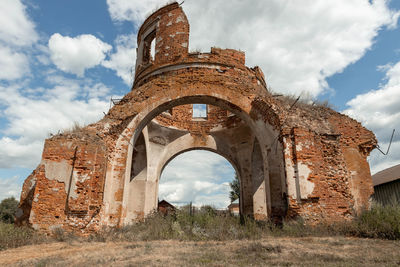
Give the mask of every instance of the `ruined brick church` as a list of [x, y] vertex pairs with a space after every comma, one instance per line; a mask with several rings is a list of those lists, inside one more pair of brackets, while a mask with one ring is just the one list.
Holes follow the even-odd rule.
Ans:
[[[212, 151], [226, 158], [235, 169], [240, 180], [240, 214], [260, 220], [277, 220], [301, 217], [308, 223], [343, 220], [351, 217], [363, 207], [368, 207], [373, 188], [367, 156], [376, 146], [375, 135], [356, 121], [327, 107], [302, 103], [281, 95], [273, 95], [267, 88], [263, 73], [259, 67], [250, 68], [245, 66], [245, 52], [229, 49], [212, 48], [209, 53], [189, 53], [189, 23], [181, 7], [175, 2], [158, 10], [145, 20], [137, 35], [137, 55], [134, 82], [131, 90], [124, 98], [114, 105], [100, 121], [73, 132], [59, 134], [46, 140], [40, 164], [24, 182], [18, 214], [18, 223], [26, 223], [39, 230], [50, 231], [56, 227], [86, 233], [98, 230], [101, 226], [121, 226], [142, 219], [157, 208], [159, 179], [164, 167], [174, 157], [189, 150], [200, 149]], [[207, 115], [200, 117], [193, 117], [193, 103], [206, 105]], [[156, 46], [152, 52], [152, 42]]]

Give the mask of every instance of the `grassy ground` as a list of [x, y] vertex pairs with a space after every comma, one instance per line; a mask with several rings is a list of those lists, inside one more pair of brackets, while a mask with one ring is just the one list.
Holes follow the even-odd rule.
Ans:
[[18, 227], [8, 224], [0, 223], [0, 266], [83, 266], [88, 265], [149, 266], [167, 266], [171, 265], [184, 266], [259, 266], [263, 265], [304, 266], [366, 266], [370, 265], [389, 266], [400, 266], [400, 205], [385, 206], [374, 206], [369, 210], [362, 213], [351, 221], [333, 224], [322, 224], [315, 226], [306, 225], [301, 221], [285, 222], [281, 227], [268, 223], [260, 223], [250, 219], [241, 220], [237, 217], [217, 214], [212, 208], [206, 207], [191, 214], [184, 210], [179, 210], [174, 214], [166, 217], [158, 214], [149, 217], [143, 222], [120, 228], [109, 228], [87, 237], [79, 237], [56, 228], [51, 236], [45, 236], [25, 227]]
[[400, 266], [400, 242], [376, 239], [368, 239], [337, 237], [306, 237], [300, 238], [290, 237], [271, 237], [258, 240], [202, 241], [180, 241], [174, 240], [152, 241], [122, 242], [61, 242], [49, 244], [34, 245], [11, 249], [0, 252], [0, 266], [150, 266], [263, 266], [268, 265], [287, 266]]

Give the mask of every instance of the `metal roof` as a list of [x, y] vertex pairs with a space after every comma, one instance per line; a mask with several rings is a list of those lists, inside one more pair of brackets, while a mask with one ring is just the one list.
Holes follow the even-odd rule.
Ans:
[[373, 184], [375, 186], [393, 181], [400, 179], [400, 164], [399, 164], [381, 171], [377, 173], [372, 176]]

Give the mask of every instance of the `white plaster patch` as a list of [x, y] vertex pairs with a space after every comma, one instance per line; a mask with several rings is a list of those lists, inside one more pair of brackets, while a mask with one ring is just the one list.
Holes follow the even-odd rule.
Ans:
[[[295, 180], [296, 178], [293, 165], [292, 162], [289, 157], [289, 160], [286, 160], [286, 169], [287, 181], [288, 191], [288, 195], [294, 199], [297, 199], [296, 188], [296, 182]], [[289, 154], [287, 155], [290, 155], [290, 152], [285, 151]], [[288, 148], [287, 150], [289, 150]]]
[[311, 171], [307, 165], [300, 163], [298, 163], [299, 180], [300, 188], [300, 193], [301, 199], [306, 199], [311, 195], [313, 191], [315, 186], [314, 183], [309, 181], [308, 178]]
[[88, 174], [80, 174], [79, 176], [78, 172], [74, 171], [73, 173], [73, 177], [71, 182], [72, 182], [70, 190], [69, 197], [73, 199], [77, 199], [78, 197], [77, 192], [76, 194], [77, 185], [76, 187], [76, 182], [78, 181], [82, 182], [82, 183], [91, 178]]
[[181, 44], [182, 47], [186, 47], [187, 48], [188, 47], [188, 43], [186, 42], [185, 42]]
[[31, 178], [29, 189], [30, 190], [36, 185], [36, 181], [37, 181], [36, 177], [32, 179]]
[[[307, 199], [309, 195], [311, 195], [314, 189], [315, 185], [314, 183], [308, 180], [308, 178], [311, 172], [310, 168], [307, 165], [300, 163], [297, 164], [299, 183], [300, 199]], [[296, 180], [295, 167], [291, 159], [291, 146], [287, 145], [285, 150], [287, 183], [288, 189], [288, 195], [294, 199], [297, 199]], [[284, 143], [287, 140], [284, 138]]]
[[176, 23], [183, 22], [184, 22], [184, 17], [181, 13], [181, 15], [177, 17], [176, 22]]
[[110, 125], [109, 123], [105, 123], [103, 127], [104, 131], [109, 131], [111, 126]]
[[76, 177], [76, 180], [82, 182], [82, 183], [91, 178], [88, 174], [82, 174], [78, 175], [77, 171], [76, 173], [75, 171], [73, 175], [75, 179]]
[[65, 191], [66, 192], [68, 192], [68, 188], [70, 176], [71, 175], [72, 167], [66, 160], [62, 160], [59, 162], [52, 161], [48, 160], [44, 160], [45, 170], [45, 175], [47, 179], [52, 180], [56, 180], [60, 182], [64, 183]]
[[310, 143], [309, 141], [307, 142], [301, 143], [297, 143], [296, 146], [296, 151], [302, 151], [304, 147], [305, 148], [308, 148], [306, 149], [310, 148]]
[[172, 21], [171, 21], [166, 24], [167, 27], [172, 25]]

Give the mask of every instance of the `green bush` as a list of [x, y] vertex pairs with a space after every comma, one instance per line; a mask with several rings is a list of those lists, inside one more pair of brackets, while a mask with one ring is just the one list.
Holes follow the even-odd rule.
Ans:
[[383, 206], [378, 204], [374, 204], [370, 210], [365, 210], [360, 213], [353, 221], [346, 225], [342, 225], [342, 231], [347, 234], [360, 237], [377, 238], [389, 239], [393, 240], [396, 239], [400, 239], [400, 205], [396, 204]]
[[3, 199], [0, 204], [0, 221], [6, 223], [14, 223], [15, 219], [15, 214], [17, 210], [19, 202], [13, 197], [11, 197], [9, 198]]

